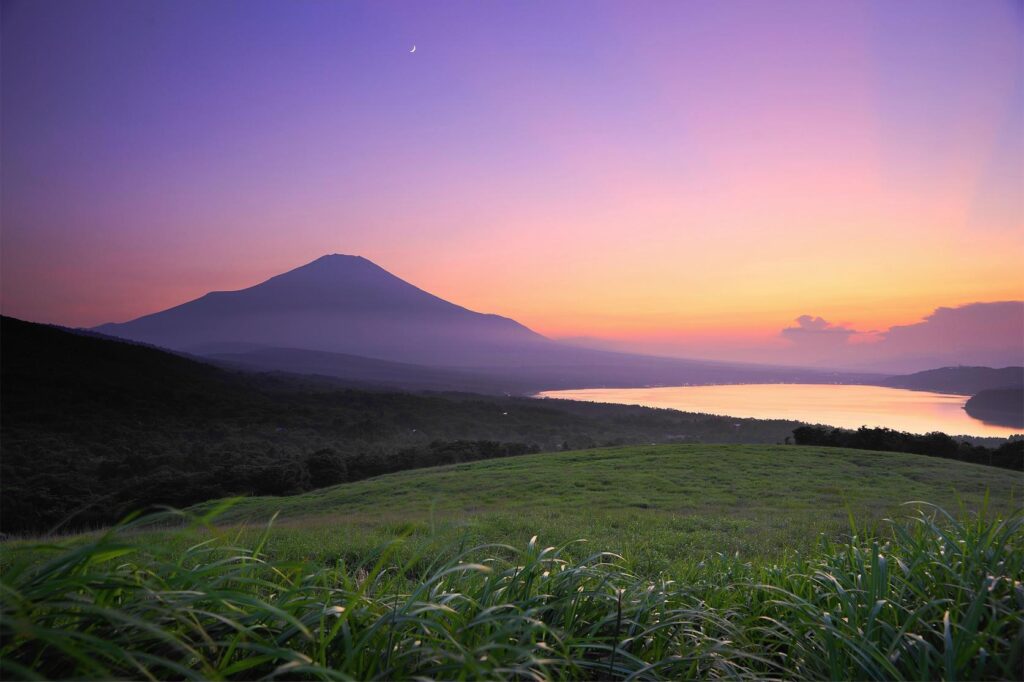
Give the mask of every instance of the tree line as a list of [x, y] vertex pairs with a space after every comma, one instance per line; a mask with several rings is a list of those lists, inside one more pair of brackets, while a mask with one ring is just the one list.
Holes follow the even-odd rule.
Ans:
[[912, 453], [1004, 468], [1024, 472], [1024, 439], [1013, 439], [993, 448], [957, 440], [944, 433], [937, 432], [921, 435], [881, 428], [862, 427], [856, 431], [820, 426], [802, 426], [793, 431], [794, 442], [798, 445], [808, 445]]

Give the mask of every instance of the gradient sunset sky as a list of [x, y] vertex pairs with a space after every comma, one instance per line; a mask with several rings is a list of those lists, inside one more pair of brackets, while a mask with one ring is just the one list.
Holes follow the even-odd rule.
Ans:
[[506, 315], [554, 337], [595, 337], [693, 351], [768, 342], [804, 314], [863, 331], [916, 322], [939, 306], [1024, 299], [1024, 16], [1021, 2], [443, 2], [12, 1], [2, 3], [2, 307], [5, 315], [77, 326], [125, 320], [218, 290], [243, 288], [329, 252], [361, 254], [417, 286], [472, 309]]

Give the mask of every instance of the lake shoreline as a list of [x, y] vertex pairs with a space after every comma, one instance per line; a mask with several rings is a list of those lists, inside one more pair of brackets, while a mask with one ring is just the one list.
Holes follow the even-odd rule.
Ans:
[[767, 383], [763, 384], [721, 384], [678, 386], [654, 386], [635, 388], [593, 388], [545, 391], [535, 394], [535, 398], [550, 398], [674, 409], [687, 412], [744, 418], [796, 420], [812, 424], [826, 424], [841, 428], [855, 429], [861, 426], [890, 428], [913, 433], [941, 432], [978, 438], [1006, 438], [1019, 432], [1013, 428], [977, 420], [963, 409], [970, 395], [887, 387], [868, 384], [822, 383]]

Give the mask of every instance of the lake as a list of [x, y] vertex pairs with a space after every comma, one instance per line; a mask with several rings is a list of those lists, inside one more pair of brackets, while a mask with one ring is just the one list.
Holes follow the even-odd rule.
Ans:
[[1018, 433], [1020, 429], [988, 424], [970, 417], [962, 408], [969, 396], [946, 394], [871, 386], [823, 384], [741, 384], [726, 385], [635, 388], [599, 388], [549, 391], [537, 394], [541, 397], [647, 406], [738, 417], [797, 420], [854, 429], [861, 426], [884, 427], [916, 433], [939, 431], [952, 435], [1003, 437]]

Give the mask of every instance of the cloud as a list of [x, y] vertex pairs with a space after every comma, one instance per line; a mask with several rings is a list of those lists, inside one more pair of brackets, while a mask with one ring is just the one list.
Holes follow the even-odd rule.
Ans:
[[918, 323], [893, 327], [883, 334], [883, 342], [887, 347], [904, 350], [914, 350], [922, 347], [970, 350], [978, 348], [1024, 348], [1024, 301], [1003, 301], [1005, 302], [973, 303], [955, 308], [945, 307], [938, 308]]
[[835, 325], [822, 318], [809, 315], [802, 315], [795, 320], [797, 326], [784, 328], [781, 332], [782, 337], [796, 344], [802, 345], [829, 346], [845, 345], [851, 336], [858, 334], [859, 332], [848, 327]]
[[796, 319], [799, 326], [796, 330], [805, 331], [825, 331], [833, 327], [833, 325], [820, 317], [813, 317], [809, 315], [804, 315]]
[[[883, 332], [864, 332], [840, 325], [835, 325], [820, 317], [804, 315], [796, 319], [796, 325], [781, 330], [781, 336], [791, 342], [791, 351], [801, 353], [789, 360], [844, 367], [870, 368], [885, 371], [916, 371], [940, 366], [957, 364], [999, 366], [1024, 364], [1024, 301], [1004, 301], [1000, 302], [973, 303], [956, 307], [940, 307], [916, 323], [894, 326]], [[849, 343], [857, 335], [873, 335], [874, 343]]]

